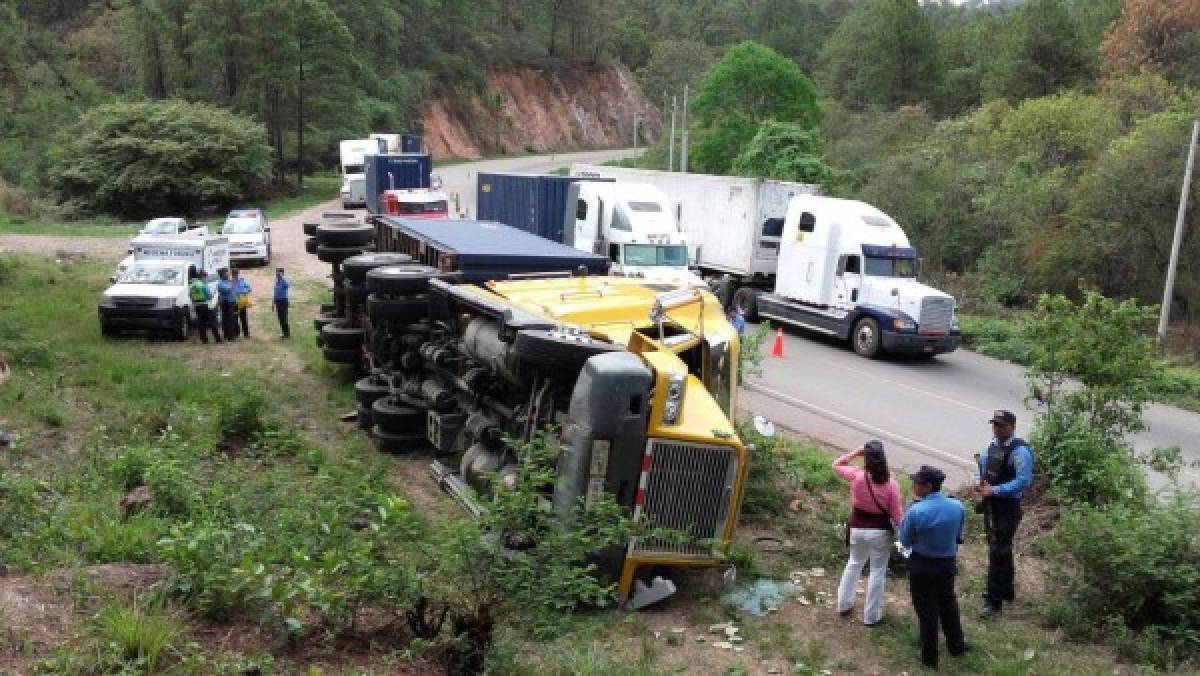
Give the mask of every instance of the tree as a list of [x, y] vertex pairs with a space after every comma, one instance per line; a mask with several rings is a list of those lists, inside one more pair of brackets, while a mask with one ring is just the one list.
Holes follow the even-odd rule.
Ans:
[[688, 39], [667, 39], [656, 42], [652, 48], [646, 65], [635, 73], [644, 91], [651, 100], [656, 100], [666, 93], [677, 93], [681, 91], [684, 84], [689, 84], [694, 90], [715, 59], [715, 50], [701, 43]]
[[1161, 72], [1178, 84], [1200, 85], [1200, 19], [1200, 4], [1190, 0], [1127, 0], [1122, 16], [1101, 43], [1100, 50], [1105, 69], [1110, 74], [1134, 74], [1142, 70]]
[[734, 160], [732, 168], [737, 175], [823, 185], [830, 181], [832, 172], [823, 160], [820, 136], [817, 130], [790, 123], [769, 121], [763, 124], [738, 157]]
[[872, 0], [857, 7], [837, 28], [823, 47], [821, 53], [821, 83], [823, 90], [852, 109], [861, 109], [869, 105], [880, 105], [890, 108], [927, 101], [936, 93], [940, 80], [938, 45], [929, 17], [916, 0]]
[[698, 166], [710, 173], [725, 173], [762, 124], [769, 121], [787, 122], [810, 128], [819, 124], [822, 114], [815, 87], [794, 63], [773, 50], [748, 40], [732, 48], [707, 74], [692, 103], [699, 142], [696, 146], [695, 159]]
[[1050, 95], [1062, 89], [1084, 83], [1091, 77], [1092, 61], [1065, 0], [1030, 0], [1019, 8], [1003, 26], [999, 48], [984, 82], [985, 98], [1002, 97], [1014, 102], [1029, 98]]
[[208, 205], [229, 206], [260, 189], [269, 169], [268, 148], [263, 144], [261, 128], [252, 120], [209, 105], [174, 101], [165, 102], [119, 103], [97, 107], [85, 115], [75, 128], [64, 134], [53, 149], [49, 181], [60, 197], [89, 209], [133, 217], [177, 213], [191, 214]]

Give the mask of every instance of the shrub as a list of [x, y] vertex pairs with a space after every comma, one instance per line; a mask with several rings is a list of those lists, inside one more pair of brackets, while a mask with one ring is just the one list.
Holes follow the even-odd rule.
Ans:
[[171, 617], [137, 608], [126, 608], [114, 603], [105, 606], [95, 618], [99, 636], [102, 656], [108, 649], [113, 662], [114, 672], [126, 669], [144, 673], [156, 673], [182, 632], [182, 627], [179, 621]]
[[252, 525], [241, 523], [230, 526], [188, 523], [171, 527], [168, 536], [157, 543], [158, 552], [164, 561], [173, 565], [175, 572], [171, 592], [186, 601], [203, 616], [218, 620], [227, 618], [251, 605], [258, 590], [250, 585], [235, 571], [243, 562], [261, 560], [259, 553], [267, 544], [262, 533]]
[[1162, 504], [1155, 500], [1129, 501], [1102, 511], [1081, 506], [1066, 511], [1059, 529], [1047, 545], [1064, 598], [1053, 613], [1071, 632], [1088, 638], [1113, 640], [1128, 657], [1164, 665], [1200, 658], [1200, 505], [1194, 495], [1181, 492]]
[[87, 209], [129, 216], [192, 213], [208, 205], [227, 207], [258, 190], [269, 171], [269, 150], [263, 140], [261, 128], [254, 120], [213, 106], [176, 100], [101, 105], [83, 116], [76, 127], [60, 137], [51, 152], [50, 182], [61, 198], [80, 204]]
[[218, 427], [224, 439], [245, 442], [257, 441], [267, 428], [264, 416], [267, 404], [265, 397], [256, 390], [242, 389], [230, 395], [222, 397], [217, 401], [218, 419]]
[[1020, 364], [1028, 364], [1032, 347], [1022, 333], [1020, 323], [1011, 320], [970, 316], [962, 316], [961, 327], [964, 344], [968, 347], [986, 355]]

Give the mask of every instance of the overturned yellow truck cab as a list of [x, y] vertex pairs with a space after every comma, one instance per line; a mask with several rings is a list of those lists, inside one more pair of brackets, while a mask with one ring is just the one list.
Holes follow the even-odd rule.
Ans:
[[[719, 563], [733, 536], [747, 470], [747, 455], [733, 424], [739, 343], [716, 298], [704, 290], [671, 288], [628, 279], [585, 276], [491, 282], [479, 287], [431, 281], [430, 294], [437, 297], [466, 358], [497, 376], [489, 392], [500, 406], [512, 408], [501, 424], [513, 438], [546, 425], [559, 430], [557, 480], [550, 503], [566, 518], [575, 507], [607, 492], [650, 531], [671, 534], [635, 537], [609, 569], [619, 573], [619, 596], [628, 599], [639, 568], [650, 565], [701, 566]], [[470, 503], [468, 487], [482, 491], [493, 477], [515, 470], [518, 459], [493, 435], [469, 433], [457, 472], [435, 462], [435, 475], [450, 492]], [[503, 412], [482, 402], [480, 415], [505, 417]]]

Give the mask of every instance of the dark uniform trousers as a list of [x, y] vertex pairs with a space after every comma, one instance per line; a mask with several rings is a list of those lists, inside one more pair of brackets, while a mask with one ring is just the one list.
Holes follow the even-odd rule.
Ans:
[[954, 585], [957, 568], [955, 558], [932, 558], [913, 553], [908, 562], [911, 599], [919, 622], [919, 640], [922, 663], [935, 669], [938, 662], [938, 638], [939, 624], [945, 635], [948, 650], [951, 655], [962, 655], [966, 647]]
[[985, 512], [986, 516], [985, 523], [987, 533], [989, 561], [986, 580], [985, 601], [997, 605], [1004, 601], [1012, 601], [1015, 597], [1014, 581], [1015, 571], [1013, 548], [1014, 538], [1022, 516], [1020, 500], [1016, 499], [990, 497], [986, 499]]
[[202, 301], [194, 304], [198, 322], [198, 332], [202, 342], [208, 343], [207, 332], [211, 331], [213, 337], [216, 342], [223, 342], [217, 327], [213, 310], [207, 303]]
[[289, 304], [287, 299], [273, 300], [281, 331], [283, 337], [286, 338], [290, 337], [290, 330], [288, 316], [288, 306]]
[[239, 334], [236, 303], [232, 302], [219, 302], [220, 307], [222, 332], [226, 341], [233, 341], [237, 339]]

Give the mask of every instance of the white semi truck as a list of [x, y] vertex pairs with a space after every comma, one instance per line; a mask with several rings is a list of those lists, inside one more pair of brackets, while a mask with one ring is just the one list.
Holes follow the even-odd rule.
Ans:
[[340, 192], [343, 208], [366, 207], [365, 156], [384, 152], [388, 141], [375, 138], [367, 139], [343, 140], [339, 143], [340, 164], [342, 177], [342, 184]]
[[658, 186], [670, 196], [692, 251], [692, 264], [701, 271], [724, 304], [738, 307], [749, 321], [760, 317], [848, 340], [857, 354], [873, 358], [885, 352], [930, 356], [955, 350], [962, 343], [954, 298], [916, 280], [920, 262], [903, 229], [888, 215], [866, 203], [817, 196], [818, 186], [776, 181], [575, 164], [571, 175], [643, 182]]

